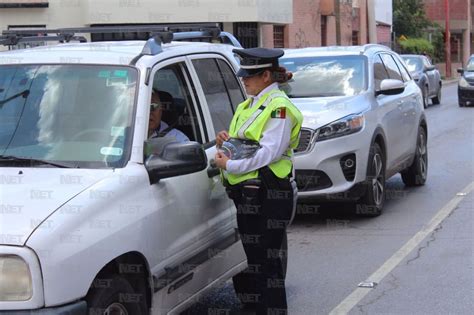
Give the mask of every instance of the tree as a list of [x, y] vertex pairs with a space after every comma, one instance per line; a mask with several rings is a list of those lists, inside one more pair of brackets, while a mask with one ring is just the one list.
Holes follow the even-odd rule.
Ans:
[[403, 35], [409, 37], [422, 37], [423, 31], [427, 28], [433, 24], [426, 18], [423, 1], [422, 0], [393, 0], [393, 30], [397, 36]]

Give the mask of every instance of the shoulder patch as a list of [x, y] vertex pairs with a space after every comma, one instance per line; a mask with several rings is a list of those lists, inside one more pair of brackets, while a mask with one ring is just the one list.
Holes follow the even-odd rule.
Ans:
[[271, 118], [276, 118], [285, 119], [286, 117], [286, 109], [285, 107], [281, 107], [276, 109], [271, 112]]

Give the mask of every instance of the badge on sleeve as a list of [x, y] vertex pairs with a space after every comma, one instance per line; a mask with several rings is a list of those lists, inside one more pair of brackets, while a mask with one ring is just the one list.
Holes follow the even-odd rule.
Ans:
[[271, 118], [276, 118], [285, 119], [286, 117], [286, 108], [282, 107], [283, 108], [278, 108], [271, 112]]

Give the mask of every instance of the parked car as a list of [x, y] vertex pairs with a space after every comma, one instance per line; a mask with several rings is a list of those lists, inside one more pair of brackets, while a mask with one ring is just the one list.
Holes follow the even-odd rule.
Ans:
[[[208, 161], [216, 154], [215, 133], [228, 127], [235, 108], [246, 97], [235, 72], [238, 66], [230, 45], [192, 42], [171, 42], [172, 38], [191, 39], [216, 38], [220, 32], [173, 33], [165, 28], [120, 27], [119, 32], [150, 32], [154, 37], [147, 41], [73, 43], [2, 52], [0, 56], [0, 310], [22, 314], [149, 314], [177, 314], [209, 289], [237, 274], [248, 266], [236, 227], [236, 210], [220, 182], [218, 170]], [[152, 88], [169, 94], [162, 120], [185, 133], [191, 141], [178, 144], [168, 137], [147, 139]], [[22, 41], [21, 32], [9, 34], [2, 39], [4, 43]], [[65, 34], [88, 32], [92, 29], [68, 30]], [[111, 32], [110, 28], [96, 28], [96, 32]], [[42, 29], [38, 34], [50, 32]]]
[[457, 72], [461, 74], [461, 77], [458, 82], [458, 103], [460, 107], [467, 106], [474, 104], [474, 55], [471, 55], [469, 59], [465, 69], [457, 69]]
[[357, 200], [357, 211], [360, 215], [375, 216], [381, 214], [386, 193], [385, 182], [391, 176], [401, 172], [403, 182], [408, 186], [423, 185], [427, 179], [428, 165], [427, 139], [428, 129], [423, 107], [422, 94], [398, 55], [385, 46], [369, 44], [364, 46], [340, 47], [323, 47], [286, 50], [280, 63], [294, 73], [293, 78], [287, 86], [282, 86], [296, 106], [300, 109], [304, 117], [300, 141], [295, 156], [296, 179], [299, 190], [299, 202], [318, 200]]
[[412, 77], [418, 85], [422, 91], [423, 97], [423, 103], [425, 108], [427, 108], [429, 104], [429, 101], [431, 98], [433, 105], [440, 104], [441, 98], [442, 83], [441, 78], [439, 71], [435, 66], [431, 64], [429, 58], [423, 55], [401, 55], [406, 64], [409, 71]]

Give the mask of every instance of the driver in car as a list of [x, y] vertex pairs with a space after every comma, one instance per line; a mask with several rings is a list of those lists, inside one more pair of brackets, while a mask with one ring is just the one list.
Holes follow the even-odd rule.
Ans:
[[149, 139], [153, 138], [162, 137], [174, 137], [176, 141], [181, 143], [189, 141], [189, 139], [184, 133], [177, 129], [170, 126], [162, 120], [163, 109], [172, 109], [173, 103], [172, 96], [166, 92], [153, 89], [151, 100], [149, 121], [148, 136]]

